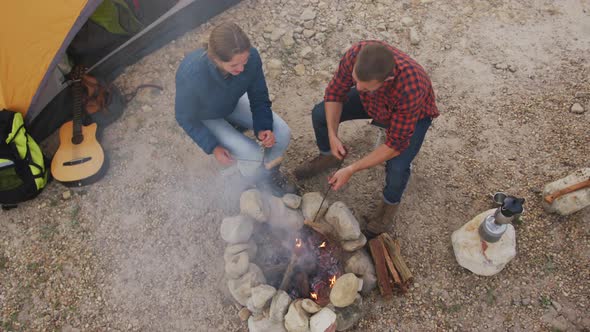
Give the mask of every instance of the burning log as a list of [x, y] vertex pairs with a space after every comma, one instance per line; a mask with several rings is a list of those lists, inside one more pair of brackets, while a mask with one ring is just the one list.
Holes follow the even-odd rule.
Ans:
[[310, 220], [304, 220], [304, 224], [313, 229], [313, 230], [327, 238], [330, 242], [335, 243], [339, 243], [339, 240], [334, 236], [335, 232], [333, 227], [330, 224], [324, 223], [315, 222]]
[[385, 256], [388, 254], [384, 247], [380, 242], [379, 237], [369, 240], [369, 248], [374, 261], [377, 277], [378, 284], [380, 291], [381, 295], [387, 298], [391, 297], [393, 292], [393, 287], [392, 282], [389, 276], [388, 269], [386, 265], [386, 261]]
[[310, 288], [308, 274], [302, 271], [298, 271], [295, 275], [295, 282], [297, 286], [296, 286], [302, 296], [308, 296], [309, 293], [310, 295]]
[[296, 240], [295, 246], [290, 259], [289, 263], [285, 272], [279, 288], [281, 290], [287, 291], [290, 281], [292, 275], [295, 267], [297, 263], [299, 254], [299, 248], [302, 244], [300, 239], [298, 237]]
[[413, 277], [411, 272], [401, 255], [401, 249], [398, 241], [391, 238], [389, 234], [384, 233], [379, 236], [382, 237], [385, 244], [391, 257], [393, 264], [400, 275], [403, 287], [407, 287], [409, 285], [413, 282]]

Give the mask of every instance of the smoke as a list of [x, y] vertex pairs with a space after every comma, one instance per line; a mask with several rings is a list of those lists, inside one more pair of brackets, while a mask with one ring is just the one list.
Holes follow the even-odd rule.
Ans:
[[[239, 196], [248, 185], [234, 166], [220, 171], [215, 161], [197, 152], [196, 147], [189, 148], [193, 153], [179, 153], [179, 147], [193, 143], [184, 141], [174, 149], [165, 149], [160, 146], [136, 143], [123, 149], [115, 149], [112, 154], [112, 166], [107, 177], [92, 191], [84, 209], [89, 215], [89, 220], [96, 220], [95, 250], [100, 258], [102, 296], [108, 304], [105, 308], [115, 325], [122, 329], [135, 328], [150, 331], [175, 330], [210, 331], [229, 331], [238, 329], [239, 320], [227, 319], [236, 315], [231, 301], [225, 294], [223, 251], [225, 244], [218, 234], [222, 218], [239, 213]], [[162, 140], [172, 144], [183, 139], [179, 131]], [[147, 134], [139, 130], [138, 141], [147, 142]]]

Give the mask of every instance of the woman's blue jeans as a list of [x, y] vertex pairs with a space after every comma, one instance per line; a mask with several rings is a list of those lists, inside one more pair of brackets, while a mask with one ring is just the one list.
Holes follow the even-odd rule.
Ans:
[[239, 100], [234, 111], [225, 118], [219, 119], [203, 120], [204, 125], [212, 132], [223, 147], [230, 151], [233, 158], [237, 160], [238, 169], [245, 176], [254, 176], [255, 173], [262, 164], [264, 157], [264, 163], [267, 164], [283, 156], [286, 151], [290, 141], [291, 134], [290, 129], [283, 119], [273, 112], [273, 132], [275, 136], [275, 145], [270, 148], [262, 149], [255, 140], [248, 137], [234, 127], [234, 125], [249, 129], [253, 129], [252, 113], [250, 109], [250, 104], [246, 93]]
[[[396, 157], [391, 159], [386, 162], [386, 176], [385, 185], [383, 191], [383, 196], [386, 203], [391, 204], [399, 203], [404, 192], [411, 174], [411, 165], [412, 161], [419, 151], [432, 121], [431, 117], [417, 121], [414, 133], [411, 138], [409, 147]], [[321, 154], [331, 154], [328, 133], [324, 102], [321, 102], [315, 106], [312, 112], [312, 120], [316, 138], [316, 142]], [[348, 101], [344, 103], [340, 121], [341, 122], [358, 119], [368, 119], [372, 118], [364, 111], [359, 95], [356, 89], [352, 89], [348, 95]]]

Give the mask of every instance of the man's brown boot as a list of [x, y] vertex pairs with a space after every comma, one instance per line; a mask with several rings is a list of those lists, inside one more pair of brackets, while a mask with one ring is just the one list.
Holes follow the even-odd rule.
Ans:
[[388, 204], [381, 200], [374, 216], [370, 220], [365, 229], [364, 233], [367, 238], [370, 239], [375, 237], [382, 233], [386, 233], [391, 231], [393, 229], [394, 221], [393, 219], [397, 212], [399, 207], [399, 203], [393, 204]]
[[309, 178], [329, 169], [338, 167], [341, 161], [337, 158], [332, 155], [324, 155], [320, 154], [320, 155], [309, 161], [299, 167], [295, 169], [294, 173], [295, 177], [299, 180]]

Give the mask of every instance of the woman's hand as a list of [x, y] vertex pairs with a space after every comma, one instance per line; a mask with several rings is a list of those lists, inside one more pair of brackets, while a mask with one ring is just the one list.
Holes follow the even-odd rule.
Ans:
[[275, 143], [275, 137], [272, 131], [270, 130], [263, 130], [265, 131], [260, 131], [258, 134], [258, 138], [261, 142], [264, 147], [268, 148], [272, 147]]
[[228, 150], [220, 146], [218, 146], [214, 148], [213, 153], [218, 162], [226, 166], [230, 165], [234, 163], [234, 160]]
[[354, 173], [353, 169], [349, 166], [339, 170], [331, 177], [330, 177], [328, 181], [331, 186], [334, 190], [338, 190], [339, 189], [347, 183]]

